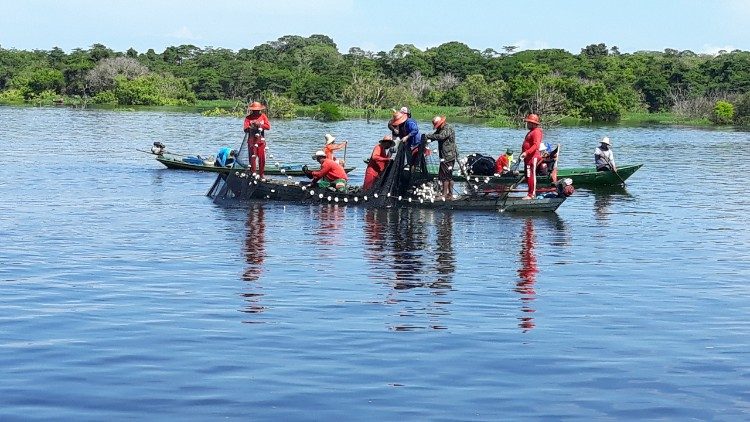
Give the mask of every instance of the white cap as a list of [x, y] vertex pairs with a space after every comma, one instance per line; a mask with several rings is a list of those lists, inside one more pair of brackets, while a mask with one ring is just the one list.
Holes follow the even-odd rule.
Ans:
[[336, 138], [330, 134], [327, 134], [324, 136], [326, 141], [326, 145], [333, 143]]
[[610, 139], [606, 136], [601, 139], [600, 143], [608, 145], [611, 145]]
[[312, 157], [313, 159], [317, 159], [319, 157], [325, 157], [326, 155], [324, 151], [320, 150], [318, 150]]
[[409, 110], [406, 106], [402, 106], [404, 107], [401, 107], [400, 112], [402, 113], [409, 114]]

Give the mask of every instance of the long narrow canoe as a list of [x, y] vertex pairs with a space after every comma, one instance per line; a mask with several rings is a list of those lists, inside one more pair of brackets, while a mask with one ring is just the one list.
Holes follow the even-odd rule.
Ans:
[[[155, 159], [170, 169], [188, 170], [199, 171], [204, 171], [218, 173], [229, 173], [232, 167], [227, 167], [215, 166], [211, 161], [206, 161], [199, 163], [200, 160], [194, 159], [184, 160], [191, 157], [184, 157], [169, 153], [165, 153], [157, 156]], [[278, 165], [272, 164], [267, 164], [265, 168], [265, 174], [272, 175], [305, 176], [302, 167], [305, 165], [301, 163], [291, 163]], [[355, 169], [355, 167], [346, 167], [345, 170], [348, 173]]]
[[[643, 165], [641, 164], [618, 167], [617, 173], [606, 171], [599, 172], [594, 168], [570, 168], [558, 170], [558, 179], [567, 178], [571, 178], [575, 187], [581, 187], [614, 186], [621, 185]], [[492, 185], [509, 185], [518, 179], [514, 176], [470, 176], [469, 181]], [[537, 176], [537, 183], [541, 185], [546, 185], [551, 183], [549, 176]], [[466, 181], [465, 177], [455, 172], [453, 178], [457, 181]], [[428, 166], [428, 172], [437, 174], [438, 166]]]

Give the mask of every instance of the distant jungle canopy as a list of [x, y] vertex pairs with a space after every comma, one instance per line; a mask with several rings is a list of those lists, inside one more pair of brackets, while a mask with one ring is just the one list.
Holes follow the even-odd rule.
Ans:
[[588, 45], [576, 55], [561, 49], [517, 51], [517, 46], [504, 46], [501, 51], [473, 49], [459, 42], [450, 42], [423, 51], [410, 44], [399, 44], [387, 52], [371, 52], [355, 47], [343, 55], [330, 37], [323, 35], [305, 37], [291, 35], [235, 52], [229, 49], [186, 45], [169, 47], [159, 54], [152, 49], [144, 53], [134, 51], [116, 52], [100, 44], [67, 53], [60, 49], [25, 51], [0, 48], [0, 103], [33, 102], [60, 96], [72, 97], [95, 103], [129, 105], [190, 105], [199, 100], [264, 100], [275, 97], [302, 105], [333, 103], [362, 109], [379, 110], [405, 105], [457, 106], [465, 109], [467, 115], [480, 117], [517, 116], [534, 111], [549, 118], [566, 116], [615, 123], [624, 112], [652, 112], [669, 111], [696, 118], [709, 118], [718, 123], [747, 123], [750, 115], [750, 52], [738, 50], [711, 55], [667, 49], [662, 52], [646, 51], [626, 54], [602, 44]]

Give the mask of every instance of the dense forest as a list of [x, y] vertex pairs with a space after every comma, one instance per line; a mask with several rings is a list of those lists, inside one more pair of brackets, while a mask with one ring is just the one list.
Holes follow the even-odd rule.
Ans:
[[399, 44], [387, 52], [370, 52], [354, 47], [343, 55], [329, 36], [321, 35], [306, 37], [289, 35], [248, 49], [199, 48], [193, 45], [172, 46], [157, 54], [152, 48], [144, 53], [136, 51], [116, 52], [100, 44], [67, 53], [60, 49], [26, 51], [0, 48], [0, 103], [39, 103], [63, 101], [81, 104], [152, 105], [190, 105], [202, 100], [266, 101], [272, 115], [284, 117], [297, 105], [332, 104], [373, 111], [406, 105], [459, 107], [467, 116], [514, 119], [530, 111], [541, 114], [548, 122], [568, 117], [595, 122], [617, 122], [625, 112], [670, 112], [696, 120], [703, 119], [719, 124], [750, 124], [750, 52], [736, 50], [709, 56], [669, 49], [662, 52], [646, 51], [626, 54], [602, 44], [590, 44], [576, 54], [560, 49], [518, 51], [517, 46], [503, 46], [502, 51], [473, 49], [459, 42], [450, 42], [423, 51], [410, 44]]

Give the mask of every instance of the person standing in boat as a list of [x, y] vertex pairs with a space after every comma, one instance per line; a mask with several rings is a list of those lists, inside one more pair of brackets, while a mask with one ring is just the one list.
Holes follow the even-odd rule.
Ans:
[[224, 147], [219, 150], [216, 156], [214, 165], [218, 167], [223, 167], [232, 165], [237, 154], [237, 151], [229, 148], [230, 147]]
[[306, 175], [313, 180], [311, 184], [323, 188], [333, 187], [338, 191], [345, 193], [348, 181], [348, 176], [342, 166], [337, 162], [331, 159], [326, 158], [325, 151], [319, 150], [311, 157], [319, 162], [321, 166], [318, 171], [309, 171], [306, 167], [303, 169]]
[[[504, 175], [513, 174], [511, 170], [511, 166], [513, 165], [513, 153], [512, 149], [508, 148], [504, 154], [498, 157], [495, 163], [495, 174], [500, 175]], [[515, 174], [519, 174], [516, 170]]]
[[527, 194], [523, 199], [527, 200], [535, 198], [536, 194], [536, 170], [540, 155], [540, 146], [543, 140], [543, 133], [540, 124], [539, 116], [533, 113], [528, 115], [524, 119], [526, 126], [529, 131], [526, 135], [523, 142], [520, 156], [520, 160], [524, 160], [526, 176], [526, 180], [528, 187]]
[[259, 102], [255, 101], [248, 105], [247, 112], [244, 122], [244, 130], [248, 135], [248, 152], [251, 172], [256, 174], [256, 158], [257, 160], [257, 172], [262, 179], [264, 177], [266, 145], [265, 134], [265, 130], [270, 130], [270, 123], [266, 115], [260, 112], [267, 108]]
[[374, 148], [368, 162], [363, 185], [363, 190], [365, 191], [369, 190], [380, 175], [386, 168], [388, 163], [391, 159], [390, 150], [395, 144], [391, 135], [390, 134], [384, 136]]
[[326, 155], [326, 158], [336, 160], [334, 157], [334, 151], [339, 150], [345, 147], [348, 143], [348, 141], [345, 141], [339, 144], [336, 144], [335, 141], [336, 138], [330, 134], [324, 135], [325, 141], [324, 151]]
[[400, 111], [395, 113], [390, 123], [398, 132], [398, 136], [406, 145], [409, 148], [410, 152], [407, 156], [407, 163], [412, 170], [419, 161], [423, 146], [420, 132], [416, 121], [409, 117], [409, 114]]
[[445, 116], [435, 116], [432, 121], [433, 126], [435, 130], [432, 134], [425, 134], [424, 138], [431, 141], [434, 140], [438, 141], [438, 145], [440, 161], [438, 176], [438, 180], [441, 181], [443, 198], [447, 200], [453, 198], [453, 170], [456, 163], [457, 155], [457, 149], [455, 139], [455, 133], [452, 127], [447, 124]]
[[[391, 132], [393, 137], [398, 137], [399, 135], [398, 127], [394, 126], [391, 119], [388, 123], [388, 127]], [[393, 111], [393, 115], [394, 117], [397, 113], [401, 113], [406, 114], [408, 118], [412, 117], [410, 112], [408, 108], [405, 106], [398, 111], [397, 112], [394, 108]]]
[[597, 171], [612, 171], [616, 172], [617, 170], [611, 145], [610, 139], [607, 137], [603, 137], [600, 142], [600, 144], [595, 150], [594, 158]]

